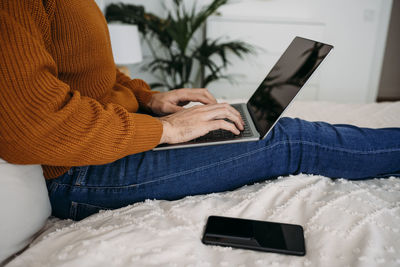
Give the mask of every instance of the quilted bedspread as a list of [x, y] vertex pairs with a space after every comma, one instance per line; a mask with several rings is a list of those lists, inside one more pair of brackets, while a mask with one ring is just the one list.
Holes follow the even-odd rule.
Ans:
[[[190, 197], [175, 201], [162, 201], [150, 200], [113, 211], [105, 211], [78, 222], [66, 220], [50, 219], [42, 233], [38, 236], [28, 249], [8, 264], [10, 266], [386, 266], [400, 266], [400, 179], [396, 178], [351, 181], [299, 174], [295, 176], [284, 177], [240, 188], [235, 191]], [[303, 257], [283, 255], [245, 250], [203, 245], [200, 240], [206, 220], [209, 215], [219, 215], [300, 224], [304, 227], [307, 254]], [[366, 104], [344, 104], [295, 102], [285, 116], [298, 117], [314, 121], [327, 121], [333, 123], [348, 123], [368, 127], [400, 126], [400, 103]]]

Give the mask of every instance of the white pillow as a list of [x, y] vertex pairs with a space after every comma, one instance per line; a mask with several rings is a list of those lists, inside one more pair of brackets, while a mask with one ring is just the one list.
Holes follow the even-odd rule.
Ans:
[[44, 177], [40, 165], [16, 165], [10, 164], [0, 159], [0, 257], [0, 263], [29, 244], [34, 234], [42, 228], [51, 213], [51, 209]]

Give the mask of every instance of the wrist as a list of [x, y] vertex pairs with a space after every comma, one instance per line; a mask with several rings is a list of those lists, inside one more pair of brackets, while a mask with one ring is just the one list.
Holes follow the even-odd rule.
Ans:
[[151, 94], [149, 99], [144, 103], [143, 103], [142, 107], [148, 112], [152, 112], [153, 96], [153, 94]]
[[163, 126], [162, 136], [161, 137], [159, 145], [160, 144], [168, 143], [169, 141], [168, 135], [169, 129], [171, 126], [172, 125], [168, 122], [162, 119], [160, 119], [161, 122]]

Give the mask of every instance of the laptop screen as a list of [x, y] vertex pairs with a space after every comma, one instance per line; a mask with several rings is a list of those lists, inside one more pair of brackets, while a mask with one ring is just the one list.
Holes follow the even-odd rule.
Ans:
[[330, 45], [298, 37], [296, 37], [289, 46], [280, 58], [248, 102], [247, 106], [257, 129], [261, 137], [265, 136], [300, 90], [315, 70], [317, 68], [333, 47]]

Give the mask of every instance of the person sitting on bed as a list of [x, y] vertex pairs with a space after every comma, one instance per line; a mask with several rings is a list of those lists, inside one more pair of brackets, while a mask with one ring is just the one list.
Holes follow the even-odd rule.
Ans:
[[[102, 209], [114, 209], [147, 199], [173, 200], [192, 195], [231, 190], [247, 184], [281, 176], [301, 173], [322, 175], [333, 178], [362, 179], [377, 177], [400, 176], [400, 128], [371, 129], [286, 118], [280, 120], [266, 139], [254, 142], [161, 151], [151, 151], [156, 146], [163, 143], [173, 144], [188, 141], [216, 129], [224, 129], [237, 134], [243, 129], [243, 122], [237, 111], [227, 104], [219, 104], [206, 89], [182, 89], [161, 93], [152, 92], [147, 84], [139, 79], [131, 79], [117, 70], [113, 58], [106, 21], [93, 0], [58, 1], [54, 0], [1, 0], [0, 8], [0, 157], [11, 163], [20, 164], [42, 164], [54, 215], [61, 218], [82, 219]], [[197, 100], [205, 105], [184, 109], [180, 104]], [[155, 117], [137, 112], [139, 108], [162, 116]]]

